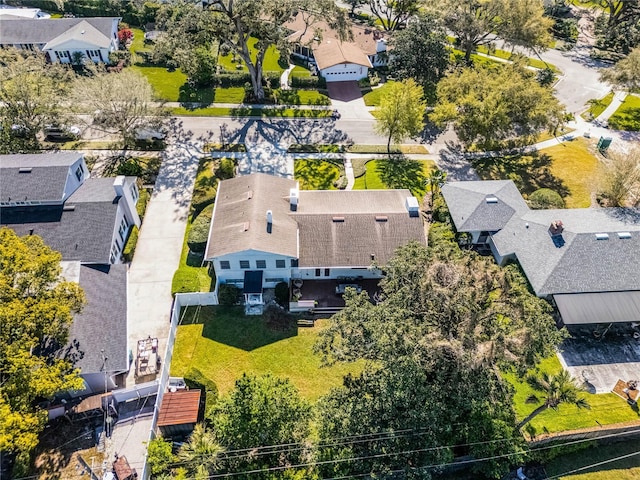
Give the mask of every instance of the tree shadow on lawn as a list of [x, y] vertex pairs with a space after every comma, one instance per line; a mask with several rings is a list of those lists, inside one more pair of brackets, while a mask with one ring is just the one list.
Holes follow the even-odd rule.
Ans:
[[295, 178], [301, 181], [303, 189], [324, 190], [331, 189], [339, 178], [341, 172], [342, 162], [337, 160], [305, 160], [296, 160], [295, 167]]
[[224, 306], [202, 306], [199, 311], [197, 318], [193, 318], [195, 307], [189, 307], [194, 309], [193, 313], [185, 312], [182, 323], [203, 323], [202, 337], [246, 351], [252, 351], [261, 347], [289, 338], [297, 336], [297, 326], [293, 322], [289, 328], [283, 329], [270, 328], [266, 316], [246, 316], [241, 306], [228, 307]]
[[[209, 106], [214, 102], [215, 94], [215, 90], [211, 87], [205, 87], [197, 88], [185, 83], [180, 87], [178, 100], [185, 108], [190, 109], [201, 108]], [[191, 105], [196, 104], [198, 105]]]
[[640, 108], [628, 108], [621, 112], [613, 115], [609, 118], [608, 123], [612, 129], [630, 131], [640, 131]]
[[480, 177], [485, 180], [496, 180], [509, 179], [514, 181], [520, 192], [527, 195], [541, 188], [548, 188], [555, 191], [564, 198], [571, 194], [563, 180], [557, 177], [551, 172], [550, 167], [553, 160], [551, 156], [537, 152], [525, 154], [516, 154], [497, 157], [488, 157], [473, 160], [473, 165]]
[[424, 174], [423, 163], [419, 161], [410, 159], [402, 155], [398, 155], [386, 160], [378, 160], [376, 166], [377, 172], [382, 182], [390, 189], [408, 189], [415, 195], [421, 196], [425, 194], [427, 176]]

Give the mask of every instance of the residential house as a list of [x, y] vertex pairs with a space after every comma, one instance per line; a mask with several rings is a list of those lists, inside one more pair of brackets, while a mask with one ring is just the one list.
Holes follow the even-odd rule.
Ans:
[[554, 301], [566, 325], [576, 325], [640, 321], [640, 211], [634, 209], [602, 208], [531, 210], [526, 204], [511, 181], [480, 181], [476, 182], [450, 182], [441, 188], [457, 231], [471, 234], [473, 244], [488, 247], [500, 266], [514, 260], [520, 264], [536, 295]]
[[379, 267], [387, 263], [397, 248], [412, 241], [425, 242], [424, 229], [417, 201], [408, 190], [323, 191], [301, 190], [294, 180], [263, 174], [253, 174], [220, 182], [205, 257], [214, 267], [218, 284], [229, 283], [243, 288], [247, 302], [262, 303], [262, 289], [273, 288], [279, 282], [305, 283], [308, 287], [312, 282], [329, 281], [334, 288], [341, 283], [355, 284], [359, 281], [380, 278], [384, 275]]
[[14, 47], [34, 51], [42, 51], [50, 62], [69, 63], [73, 62], [76, 56], [81, 55], [84, 60], [90, 60], [95, 63], [109, 63], [109, 54], [118, 49], [119, 43], [117, 34], [120, 17], [98, 17], [53, 19], [39, 18], [32, 19], [8, 15], [0, 17], [0, 47]]
[[60, 153], [0, 155], [0, 225], [13, 229], [19, 235], [39, 235], [45, 243], [62, 254], [62, 277], [69, 281], [77, 281], [86, 293], [87, 303], [82, 312], [75, 316], [67, 345], [59, 354], [69, 356], [81, 370], [86, 389], [75, 394], [98, 393], [121, 384], [121, 375], [129, 369], [129, 351], [127, 331], [127, 266], [122, 263], [121, 253], [132, 226], [141, 226], [136, 206], [139, 195], [135, 177], [91, 178], [82, 154], [75, 152]]
[[44, 19], [51, 18], [51, 15], [47, 13], [42, 11], [38, 8], [26, 8], [16, 7], [8, 5], [0, 5], [0, 18], [7, 17], [21, 18], [36, 19]]
[[386, 65], [386, 59], [387, 41], [383, 33], [373, 28], [351, 25], [351, 38], [347, 40], [340, 40], [339, 35], [327, 22], [314, 23], [311, 27], [306, 24], [304, 15], [300, 13], [291, 21], [284, 25], [292, 32], [287, 39], [294, 44], [293, 55], [316, 65], [320, 75], [328, 82], [360, 80], [367, 77], [369, 68]]

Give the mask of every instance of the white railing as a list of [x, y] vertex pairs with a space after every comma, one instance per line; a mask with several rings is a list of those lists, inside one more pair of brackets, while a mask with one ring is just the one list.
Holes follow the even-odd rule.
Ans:
[[[152, 423], [149, 434], [149, 441], [153, 440], [156, 436], [156, 430], [159, 411], [164, 394], [167, 389], [174, 344], [176, 339], [177, 329], [181, 319], [181, 313], [182, 307], [216, 305], [218, 304], [217, 292], [195, 292], [193, 293], [184, 293], [176, 294], [174, 299], [171, 317], [170, 328], [164, 360], [158, 386], [155, 406]], [[147, 468], [147, 455], [145, 451], [145, 459], [142, 471], [141, 479], [145, 480], [149, 479], [150, 473]]]

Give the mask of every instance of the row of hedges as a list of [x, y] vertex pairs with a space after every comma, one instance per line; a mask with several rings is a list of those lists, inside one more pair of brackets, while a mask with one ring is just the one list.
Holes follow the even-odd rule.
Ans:
[[[213, 81], [214, 86], [225, 87], [243, 87], [246, 83], [251, 84], [251, 75], [247, 72], [240, 72], [238, 73], [219, 73], [214, 76]], [[268, 86], [269, 84], [274, 85], [279, 85], [280, 79], [280, 74], [276, 72], [264, 72], [262, 84]]]
[[322, 89], [326, 88], [326, 83], [325, 79], [319, 76], [305, 77], [299, 77], [293, 76], [289, 78], [289, 80], [292, 88], [309, 89]]
[[192, 226], [187, 239], [188, 246], [191, 252], [198, 253], [204, 253], [206, 246], [212, 218], [214, 205], [212, 204], [204, 208], [195, 219], [192, 224]]

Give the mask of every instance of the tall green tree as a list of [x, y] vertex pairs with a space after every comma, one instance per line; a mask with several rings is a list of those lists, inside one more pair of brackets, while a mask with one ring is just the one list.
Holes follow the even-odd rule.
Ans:
[[527, 382], [538, 392], [544, 397], [540, 400], [537, 395], [533, 394], [527, 399], [527, 403], [538, 403], [543, 402], [533, 412], [526, 417], [518, 424], [518, 428], [522, 427], [532, 420], [533, 418], [549, 408], [556, 410], [563, 404], [572, 404], [581, 409], [589, 409], [590, 405], [585, 398], [580, 395], [585, 391], [576, 384], [575, 380], [571, 376], [565, 369], [554, 376], [545, 372], [539, 375], [532, 375], [527, 377]]
[[447, 47], [447, 39], [445, 30], [439, 18], [432, 14], [423, 14], [416, 17], [406, 28], [396, 33], [391, 42], [393, 53], [390, 57], [389, 66], [398, 78], [403, 79], [413, 78], [418, 84], [422, 85], [427, 95], [433, 92], [437, 83], [444, 75], [449, 64], [449, 51]]
[[383, 28], [387, 31], [395, 31], [404, 25], [411, 16], [418, 13], [420, 4], [420, 0], [365, 0], [374, 16], [378, 19]]
[[[267, 50], [274, 45], [286, 56], [289, 51], [289, 44], [287, 40], [291, 32], [282, 26], [300, 13], [309, 29], [320, 20], [327, 22], [343, 36], [347, 36], [347, 12], [338, 8], [333, 0], [210, 0], [207, 5], [213, 16], [214, 31], [217, 38], [239, 56], [247, 67], [251, 78], [254, 100], [259, 102], [264, 100], [263, 75], [264, 60]], [[251, 39], [258, 39], [253, 45], [253, 52], [249, 45]]]
[[630, 91], [640, 89], [640, 48], [636, 48], [629, 53], [628, 56], [619, 61], [612, 67], [601, 70], [600, 78], [614, 87]]
[[[268, 375], [257, 377], [244, 374], [236, 383], [235, 388], [215, 406], [209, 414], [209, 420], [218, 442], [228, 450], [251, 450], [255, 453], [230, 453], [225, 456], [221, 467], [224, 472], [233, 472], [259, 469], [278, 466], [282, 467], [303, 463], [307, 455], [305, 448], [296, 448], [286, 451], [261, 448], [266, 446], [299, 443], [305, 441], [309, 435], [310, 405], [301, 398], [296, 388], [287, 379], [281, 379]], [[258, 476], [255, 478], [270, 478], [267, 476]]]
[[391, 142], [400, 143], [409, 136], [417, 136], [424, 127], [424, 118], [426, 106], [423, 89], [412, 79], [391, 83], [381, 100], [380, 105], [373, 113], [376, 120], [375, 131], [387, 137], [387, 149], [389, 156], [391, 153]]
[[62, 105], [65, 100], [72, 75], [68, 69], [60, 64], [47, 64], [44, 55], [11, 49], [0, 49], [0, 123], [5, 136], [10, 136], [11, 142], [0, 147], [6, 153], [15, 153], [15, 151], [32, 151], [40, 146], [37, 136], [43, 129], [46, 124], [53, 124], [61, 121], [63, 112]]
[[178, 458], [186, 465], [187, 471], [198, 477], [206, 478], [210, 474], [220, 467], [220, 457], [225, 449], [216, 441], [216, 436], [213, 431], [209, 430], [202, 423], [198, 423], [195, 427], [188, 440], [178, 451]]
[[478, 148], [491, 149], [499, 146], [508, 139], [516, 145], [530, 143], [543, 129], [555, 132], [564, 121], [563, 109], [550, 88], [539, 84], [534, 75], [519, 64], [512, 64], [493, 69], [479, 67], [459, 69], [440, 81], [437, 88], [438, 102], [430, 115], [430, 119], [440, 125], [452, 124], [458, 138], [466, 148], [475, 144]]
[[599, 195], [606, 200], [607, 206], [612, 207], [620, 207], [637, 206], [640, 202], [640, 148], [636, 147], [630, 151], [625, 153], [613, 151], [608, 154], [605, 163], [606, 168], [604, 169], [600, 178], [600, 182]]
[[19, 237], [9, 228], [0, 228], [0, 451], [16, 453], [20, 465], [26, 464], [30, 451], [37, 445], [37, 436], [44, 426], [48, 415], [36, 406], [39, 400], [48, 399], [60, 391], [82, 388], [83, 382], [69, 361], [57, 356], [60, 347], [65, 345], [74, 313], [80, 310], [84, 301], [84, 295], [78, 284], [60, 280], [61, 269], [60, 265], [61, 255], [47, 247], [38, 236]]

